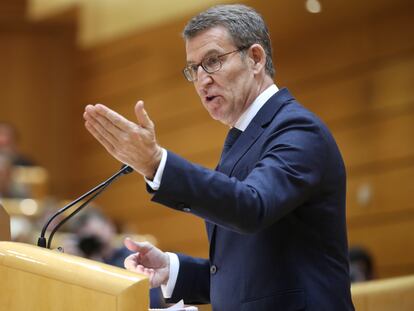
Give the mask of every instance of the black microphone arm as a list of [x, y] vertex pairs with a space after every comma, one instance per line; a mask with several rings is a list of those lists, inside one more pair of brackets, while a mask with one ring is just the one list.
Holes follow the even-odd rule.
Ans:
[[[73, 216], [77, 214], [81, 209], [85, 207], [95, 198], [107, 188], [112, 182], [116, 180], [119, 176], [131, 173], [134, 170], [129, 166], [124, 164], [121, 169], [109, 178], [75, 200], [71, 202], [59, 210], [49, 218], [45, 225], [43, 226], [37, 245], [44, 248], [50, 248], [52, 239], [56, 231], [69, 219]], [[50, 235], [48, 241], [45, 236], [47, 229], [53, 220], [58, 216], [63, 213], [71, 207], [92, 194], [95, 194], [76, 209], [76, 210], [66, 217], [59, 222], [53, 230]]]
[[87, 200], [78, 207], [71, 213], [67, 216], [65, 217], [54, 227], [49, 235], [49, 237], [47, 240], [47, 248], [50, 249], [51, 245], [54, 235], [63, 224], [74, 216], [85, 207], [93, 200], [102, 192], [113, 182], [111, 181], [102, 186], [99, 190], [97, 190], [95, 194], [94, 194]]

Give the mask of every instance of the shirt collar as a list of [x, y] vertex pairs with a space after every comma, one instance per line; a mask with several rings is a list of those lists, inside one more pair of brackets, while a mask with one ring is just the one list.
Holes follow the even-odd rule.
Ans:
[[277, 86], [274, 83], [270, 86], [259, 95], [240, 117], [235, 124], [234, 127], [242, 131], [245, 131], [248, 126], [257, 113], [268, 100], [279, 90]]

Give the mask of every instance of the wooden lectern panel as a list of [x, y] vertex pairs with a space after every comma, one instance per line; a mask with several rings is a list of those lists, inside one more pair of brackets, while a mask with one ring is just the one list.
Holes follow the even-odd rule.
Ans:
[[414, 275], [408, 275], [410, 276], [405, 276], [387, 279], [382, 279], [358, 283], [352, 285], [352, 297], [356, 310], [361, 311], [410, 311], [414, 310]]
[[0, 241], [10, 241], [10, 218], [8, 214], [5, 210], [1, 204], [0, 205]]
[[63, 311], [75, 311], [79, 310], [92, 311], [147, 311], [149, 304], [149, 283], [146, 277], [123, 269], [86, 259], [21, 243], [5, 242], [0, 242], [0, 310], [17, 311], [35, 310], [48, 311], [56, 310]]

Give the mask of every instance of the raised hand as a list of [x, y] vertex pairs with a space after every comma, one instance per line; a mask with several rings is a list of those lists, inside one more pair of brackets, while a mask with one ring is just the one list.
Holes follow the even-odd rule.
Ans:
[[152, 179], [161, 161], [162, 151], [161, 147], [157, 144], [156, 139], [154, 125], [144, 108], [144, 101], [138, 101], [135, 107], [135, 111], [137, 123], [132, 122], [116, 112], [101, 104], [91, 105], [86, 106], [84, 114], [85, 126], [90, 133], [100, 142], [111, 155], [121, 162], [127, 164], [146, 177]]

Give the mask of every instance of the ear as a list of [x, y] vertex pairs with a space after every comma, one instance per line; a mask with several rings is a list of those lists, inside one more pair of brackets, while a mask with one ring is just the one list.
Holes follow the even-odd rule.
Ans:
[[249, 49], [249, 55], [253, 62], [253, 68], [254, 74], [258, 74], [259, 73], [263, 70], [265, 69], [266, 59], [266, 54], [263, 48], [260, 44], [253, 44]]

